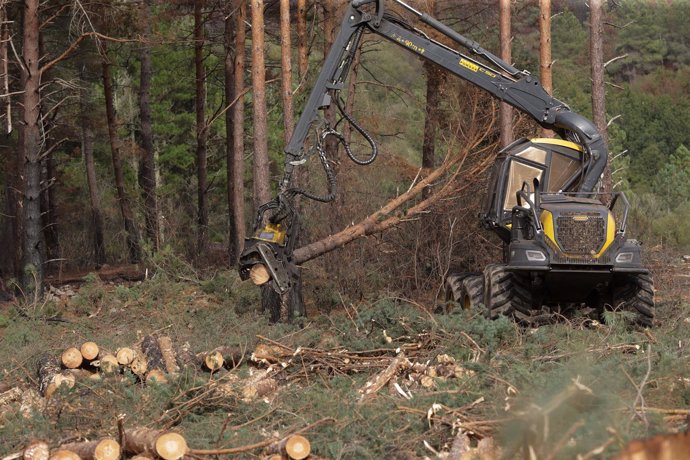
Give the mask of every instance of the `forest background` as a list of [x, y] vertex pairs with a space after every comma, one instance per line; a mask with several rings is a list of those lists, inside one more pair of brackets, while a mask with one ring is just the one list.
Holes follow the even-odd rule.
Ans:
[[[345, 2], [291, 2], [287, 36], [281, 38], [279, 1], [246, 4], [235, 2], [146, 0], [142, 2], [53, 1], [36, 5], [37, 33], [27, 30], [28, 2], [3, 1], [3, 65], [1, 185], [0, 267], [4, 283], [30, 291], [37, 276], [145, 260], [157, 253], [178, 256], [198, 266], [233, 266], [256, 207], [270, 198], [282, 173], [283, 147], [336, 30]], [[689, 2], [628, 0], [606, 3], [602, 41], [605, 65], [606, 110], [614, 189], [627, 192], [632, 204], [630, 233], [650, 247], [689, 248], [690, 240], [690, 159], [688, 129], [690, 122], [690, 45], [685, 21], [690, 17]], [[467, 129], [485, 129], [486, 135], [477, 151], [497, 151], [499, 129], [485, 120], [497, 109], [493, 101], [467, 84], [445, 76], [397, 47], [372, 37], [366, 41], [347, 96], [354, 115], [382, 145], [382, 159], [370, 168], [351, 167], [337, 157], [340, 199], [321, 208], [304, 203], [302, 241], [312, 241], [347, 226], [407, 189], [419, 173], [425, 151], [427, 171], [468, 140]], [[354, 298], [380, 289], [433, 292], [450, 265], [473, 270], [496, 255], [500, 242], [485, 237], [475, 222], [492, 154], [467, 155], [457, 192], [392, 233], [375, 235], [311, 266], [323, 283]], [[553, 94], [578, 112], [591, 118], [589, 9], [584, 2], [559, 0], [551, 4]], [[441, 1], [416, 4], [490, 49], [498, 50], [498, 3], [490, 1]], [[539, 3], [534, 1], [513, 1], [512, 8], [512, 62], [539, 75]], [[539, 134], [538, 126], [514, 113], [512, 137]], [[298, 179], [312, 188], [324, 187], [318, 172], [308, 170]], [[469, 115], [473, 106], [484, 111], [483, 127]]]

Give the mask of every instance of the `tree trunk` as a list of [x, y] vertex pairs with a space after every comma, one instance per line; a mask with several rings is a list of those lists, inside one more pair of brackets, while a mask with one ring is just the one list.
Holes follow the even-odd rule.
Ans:
[[[512, 59], [511, 52], [511, 11], [510, 0], [500, 0], [499, 6], [500, 22], [500, 57], [506, 62], [510, 64]], [[500, 141], [501, 147], [505, 147], [513, 141], [512, 126], [512, 114], [513, 110], [511, 106], [501, 101], [500, 108]]]
[[297, 0], [297, 12], [296, 23], [298, 44], [298, 71], [300, 80], [304, 80], [308, 69], [308, 46], [307, 39], [306, 6], [306, 0]]
[[[425, 119], [422, 150], [422, 167], [428, 171], [434, 168], [435, 164], [436, 134], [436, 130], [438, 125], [440, 97], [440, 90], [443, 78], [439, 69], [429, 63], [425, 63], [425, 68], [427, 77], [426, 98]], [[423, 197], [427, 197], [432, 190], [429, 188], [423, 191]]]
[[21, 73], [23, 134], [20, 149], [24, 164], [23, 172], [26, 183], [23, 196], [24, 218], [24, 231], [22, 273], [22, 286], [26, 294], [32, 293], [39, 297], [43, 294], [44, 269], [43, 264], [41, 212], [40, 206], [41, 154], [40, 106], [39, 33], [39, 0], [26, 0], [25, 5], [23, 29], [23, 63]]
[[197, 194], [198, 202], [197, 235], [198, 239], [197, 243], [198, 255], [203, 257], [208, 248], [208, 208], [206, 191], [208, 187], [207, 180], [207, 148], [208, 130], [206, 124], [205, 110], [206, 106], [206, 93], [205, 89], [206, 79], [203, 54], [205, 37], [202, 10], [204, 0], [195, 0], [194, 5], [195, 72], [196, 78], [195, 82], [196, 92], [195, 102], [196, 118], [196, 128], [197, 146], [196, 150], [197, 170]]
[[49, 147], [49, 151], [44, 160], [44, 168], [43, 181], [45, 185], [42, 195], [42, 207], [44, 235], [47, 259], [46, 262], [46, 269], [51, 262], [59, 259], [60, 253], [57, 214], [57, 203], [56, 190], [54, 185], [56, 180], [56, 163], [54, 153], [54, 148]]
[[149, 40], [151, 36], [151, 0], [143, 0], [142, 5], [142, 21], [144, 25], [143, 40], [141, 44], [140, 65], [141, 63], [140, 76], [139, 101], [141, 132], [142, 156], [139, 162], [138, 180], [144, 203], [144, 208], [146, 236], [155, 252], [159, 246], [159, 234], [154, 151], [151, 112], [149, 96], [151, 83], [153, 73]]
[[270, 200], [270, 177], [268, 151], [267, 126], [267, 117], [265, 85], [264, 38], [264, 0], [251, 0], [251, 10], [252, 68], [253, 116], [254, 138], [254, 158], [253, 175], [254, 207], [257, 208]]
[[[604, 70], [602, 33], [603, 25], [603, 11], [602, 0], [592, 0], [590, 3], [590, 47], [591, 69], [592, 93], [592, 105], [593, 121], [598, 130], [606, 143], [607, 141], [607, 129], [605, 99]], [[602, 186], [602, 192], [607, 193], [612, 192], [612, 181], [610, 164], [611, 158], [609, 157], [607, 166], [604, 172], [604, 176]]]
[[[540, 0], [539, 4], [540, 8], [540, 17], [539, 21], [540, 37], [540, 81], [546, 92], [552, 95], [553, 91], [552, 74], [551, 39], [551, 0]], [[553, 137], [554, 134], [552, 130], [544, 128], [541, 133], [545, 137]]]
[[4, 133], [10, 135], [13, 129], [12, 122], [12, 108], [9, 83], [10, 79], [8, 65], [8, 49], [10, 37], [9, 32], [10, 24], [7, 19], [7, 4], [3, 1], [0, 10], [0, 70], [2, 73], [2, 98], [1, 96], [3, 115], [5, 116]]
[[226, 145], [227, 173], [227, 189], [229, 212], [229, 238], [228, 251], [229, 261], [232, 266], [236, 264], [243, 246], [245, 230], [244, 214], [245, 210], [244, 199], [244, 94], [245, 35], [246, 1], [240, 0], [237, 4], [234, 17], [228, 14], [225, 21], [225, 84], [226, 104], [235, 103], [225, 114], [227, 138]]
[[124, 224], [126, 235], [126, 242], [128, 250], [129, 260], [132, 264], [141, 262], [141, 252], [139, 234], [131, 209], [130, 200], [125, 188], [125, 184], [120, 147], [122, 144], [118, 134], [117, 119], [114, 103], [113, 89], [111, 71], [111, 66], [105, 41], [101, 41], [102, 69], [103, 84], [109, 137], [115, 183], [119, 205]]
[[104, 239], [103, 222], [100, 193], [98, 187], [98, 182], [94, 157], [94, 133], [90, 122], [89, 117], [92, 112], [88, 99], [88, 94], [86, 90], [88, 83], [84, 78], [84, 65], [82, 62], [80, 69], [82, 89], [80, 91], [80, 107], [82, 115], [80, 120], [82, 141], [82, 153], [85, 165], [87, 182], [91, 207], [94, 243], [94, 252], [96, 268], [100, 268], [105, 262], [105, 248]]
[[281, 48], [281, 73], [284, 128], [284, 136], [286, 145], [291, 138], [294, 126], [293, 115], [292, 86], [291, 42], [290, 23], [290, 0], [280, 0], [280, 26]]

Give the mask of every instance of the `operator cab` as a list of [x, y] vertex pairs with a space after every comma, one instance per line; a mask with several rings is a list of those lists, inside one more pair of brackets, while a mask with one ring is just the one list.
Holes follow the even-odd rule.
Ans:
[[[576, 191], [582, 174], [583, 166], [583, 148], [577, 144], [560, 139], [544, 138], [531, 139], [521, 138], [504, 148], [500, 153], [492, 174], [483, 216], [485, 224], [497, 232], [507, 242], [510, 238], [510, 226], [513, 208], [518, 205], [517, 193], [526, 183], [530, 187], [529, 194], [532, 200], [538, 186], [540, 193], [556, 193]], [[530, 206], [523, 202], [523, 206]]]

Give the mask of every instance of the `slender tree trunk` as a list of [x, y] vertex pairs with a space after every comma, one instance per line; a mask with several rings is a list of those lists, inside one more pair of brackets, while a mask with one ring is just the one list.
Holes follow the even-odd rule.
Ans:
[[[598, 130], [606, 143], [607, 141], [607, 130], [605, 96], [604, 73], [603, 48], [603, 11], [602, 0], [591, 0], [590, 5], [590, 47], [591, 69], [592, 93], [592, 105], [593, 121]], [[612, 192], [612, 181], [610, 163], [611, 159], [609, 156], [607, 167], [604, 172], [604, 176], [602, 186], [602, 192], [607, 193]]]
[[[500, 12], [500, 58], [511, 64], [512, 57], [511, 48], [511, 11], [510, 0], [500, 0], [499, 4]], [[513, 142], [512, 123], [512, 107], [506, 103], [500, 102], [500, 140], [501, 148]]]
[[144, 203], [144, 209], [146, 236], [152, 246], [153, 251], [157, 251], [159, 243], [158, 212], [157, 206], [155, 164], [151, 112], [149, 97], [151, 83], [153, 72], [151, 58], [151, 50], [149, 40], [151, 36], [151, 0], [143, 0], [142, 5], [142, 22], [144, 26], [144, 39], [142, 43], [140, 59], [141, 63], [139, 97], [139, 101], [141, 132], [141, 141], [143, 153], [139, 163], [138, 181], [140, 186]]
[[[436, 131], [438, 124], [438, 114], [440, 98], [439, 92], [441, 87], [442, 73], [436, 66], [430, 63], [426, 62], [424, 66], [427, 79], [426, 84], [426, 96], [425, 119], [422, 149], [422, 167], [428, 169], [434, 168], [435, 160], [436, 136]], [[436, 1], [432, 1], [427, 3], [430, 15], [436, 18], [437, 14]], [[424, 197], [431, 191], [428, 189], [423, 192]]]
[[298, 70], [300, 79], [304, 79], [308, 69], [308, 54], [306, 11], [307, 9], [306, 0], [297, 0], [297, 12], [296, 23], [298, 44]]
[[105, 250], [101, 201], [94, 158], [94, 133], [90, 121], [90, 114], [92, 113], [88, 99], [87, 87], [88, 83], [85, 79], [84, 74], [84, 66], [82, 62], [80, 66], [80, 72], [82, 89], [80, 91], [81, 131], [82, 151], [86, 172], [87, 183], [91, 207], [93, 231], [95, 264], [97, 269], [105, 263]]
[[122, 164], [120, 149], [122, 142], [118, 135], [117, 120], [117, 116], [115, 111], [111, 70], [111, 64], [109, 59], [105, 40], [102, 43], [101, 53], [102, 57], [102, 73], [108, 130], [111, 149], [112, 162], [118, 201], [125, 228], [128, 253], [130, 263], [139, 263], [141, 260], [141, 252], [139, 234], [131, 209], [130, 200], [125, 188], [125, 182]]
[[26, 0], [24, 4], [23, 39], [23, 64], [21, 71], [23, 135], [20, 149], [24, 162], [23, 169], [25, 184], [23, 200], [24, 214], [23, 256], [21, 280], [25, 294], [33, 293], [38, 297], [42, 297], [43, 289], [44, 270], [43, 263], [41, 214], [40, 203], [41, 155], [40, 106], [40, 79], [41, 75], [39, 67], [39, 0]]
[[[552, 71], [551, 40], [551, 0], [540, 0], [540, 17], [539, 21], [540, 37], [540, 81], [547, 93], [553, 94]], [[552, 130], [544, 128], [541, 133], [545, 137], [553, 137], [554, 134]]]
[[244, 122], [244, 79], [246, 2], [239, 0], [236, 5], [235, 16], [227, 15], [225, 22], [225, 84], [226, 104], [235, 103], [225, 114], [227, 138], [226, 145], [227, 173], [227, 189], [229, 212], [229, 238], [228, 253], [230, 265], [236, 265], [242, 248], [245, 234], [244, 211], [244, 138], [243, 134]]
[[46, 269], [50, 262], [59, 259], [60, 253], [56, 189], [54, 185], [56, 180], [56, 163], [53, 148], [46, 156], [44, 161], [45, 165], [45, 172], [43, 180], [44, 184], [43, 202], [42, 207], [44, 234], [47, 258]]
[[284, 138], [287, 145], [291, 138], [294, 127], [293, 112], [292, 87], [292, 72], [290, 20], [290, 0], [280, 0], [280, 25], [281, 47], [281, 71], [283, 111], [284, 125]]
[[197, 172], [198, 218], [197, 222], [198, 240], [198, 254], [203, 257], [208, 247], [208, 208], [206, 191], [208, 187], [207, 180], [207, 145], [208, 133], [205, 114], [206, 102], [206, 93], [205, 89], [206, 79], [204, 64], [204, 42], [205, 38], [202, 11], [204, 0], [194, 0], [194, 21], [195, 51], [196, 96], [195, 98], [197, 146], [196, 150]]
[[4, 127], [4, 131], [7, 135], [11, 134], [13, 128], [12, 123], [12, 108], [9, 83], [8, 53], [9, 39], [10, 41], [9, 30], [10, 23], [7, 20], [7, 6], [4, 2], [0, 8], [0, 72], [2, 72], [2, 108], [5, 119]]
[[267, 116], [265, 86], [264, 39], [264, 0], [251, 0], [251, 11], [252, 63], [253, 120], [254, 132], [254, 165], [253, 169], [254, 185], [254, 203], [255, 209], [270, 200], [270, 179], [267, 132]]

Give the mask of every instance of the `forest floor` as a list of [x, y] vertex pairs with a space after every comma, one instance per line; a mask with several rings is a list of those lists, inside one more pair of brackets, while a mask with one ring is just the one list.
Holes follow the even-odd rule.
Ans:
[[[5, 302], [0, 308], [0, 458], [20, 452], [33, 440], [45, 440], [53, 449], [66, 443], [110, 437], [118, 439], [119, 427], [178, 431], [188, 440], [189, 458], [212, 458], [215, 453], [231, 453], [240, 458], [264, 458], [266, 446], [298, 431], [311, 442], [312, 458], [346, 459], [381, 458], [461, 458], [458, 453], [470, 451], [482, 458], [610, 458], [634, 439], [685, 431], [690, 423], [690, 266], [679, 258], [656, 254], [651, 262], [656, 282], [658, 327], [645, 331], [630, 326], [624, 314], [611, 313], [604, 325], [576, 315], [533, 329], [520, 328], [507, 318], [490, 322], [476, 311], [434, 316], [432, 305], [386, 297], [351, 304], [344, 298], [341, 307], [328, 312], [308, 303], [309, 316], [299, 324], [271, 324], [257, 308], [260, 302], [258, 289], [239, 280], [234, 272], [221, 270], [201, 276], [185, 264], [172, 261], [144, 274], [132, 267], [105, 267], [102, 275], [68, 276], [51, 288], [47, 301], [38, 303]], [[145, 336], [169, 337], [180, 355], [201, 354], [222, 346], [233, 351], [231, 363], [213, 374], [192, 361], [164, 383], [148, 381], [128, 368], [96, 380], [79, 377], [72, 388], [63, 385], [47, 399], [38, 396], [37, 365], [45, 355], [59, 357], [65, 349], [93, 340], [105, 351], [139, 346]]]

